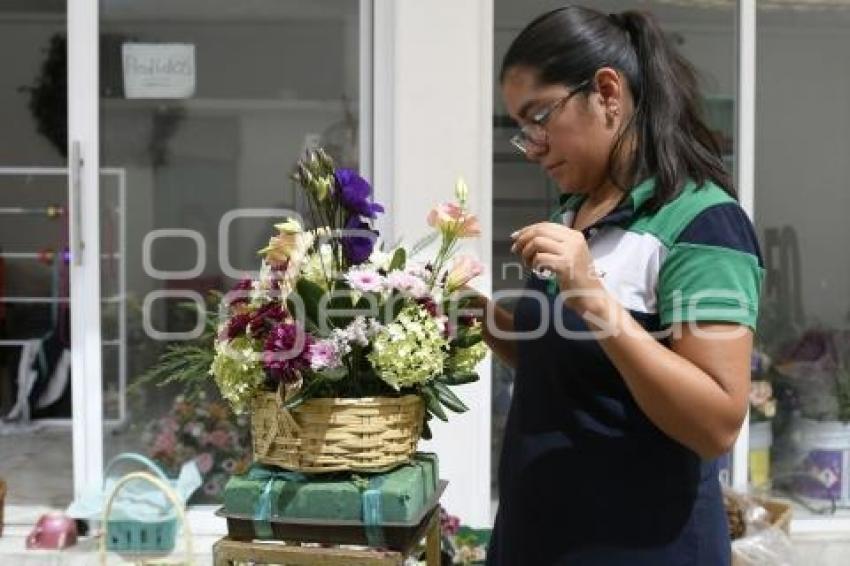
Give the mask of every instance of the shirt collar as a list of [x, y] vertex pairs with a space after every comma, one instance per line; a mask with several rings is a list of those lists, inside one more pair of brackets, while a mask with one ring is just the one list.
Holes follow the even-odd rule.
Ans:
[[[611, 212], [603, 221], [607, 220], [611, 215], [616, 215], [618, 219], [623, 218], [624, 215], [630, 217], [636, 212], [651, 198], [654, 193], [655, 184], [653, 178], [648, 178], [631, 189], [621, 205]], [[559, 195], [559, 209], [556, 215], [561, 215], [566, 212], [571, 211], [577, 211], [584, 199], [586, 195], [578, 193], [567, 193]]]

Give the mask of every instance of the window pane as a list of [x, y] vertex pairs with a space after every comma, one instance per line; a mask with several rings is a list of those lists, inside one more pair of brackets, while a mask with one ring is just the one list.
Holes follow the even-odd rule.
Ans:
[[229, 291], [240, 272], [258, 270], [258, 250], [268, 242], [271, 226], [289, 210], [301, 208], [289, 176], [304, 148], [321, 142], [341, 165], [357, 168], [359, 3], [342, 0], [270, 2], [265, 0], [139, 2], [101, 1], [101, 162], [105, 172], [101, 179], [102, 249], [116, 254], [116, 261], [103, 272], [102, 295], [116, 297], [115, 304], [103, 310], [105, 415], [109, 432], [105, 436], [105, 460], [126, 450], [144, 453], [175, 474], [184, 461], [195, 458], [204, 476], [204, 485], [193, 501], [216, 500], [231, 472], [245, 468], [252, 458], [245, 419], [237, 420], [224, 409], [209, 378], [205, 399], [182, 403], [184, 384], [140, 380], [169, 344], [177, 343], [204, 322], [192, 310], [180, 307], [193, 298], [203, 301], [208, 290]]
[[847, 180], [850, 173], [850, 113], [847, 109], [850, 79], [845, 56], [850, 48], [850, 9], [818, 6], [825, 3], [800, 1], [760, 7], [758, 18], [758, 64], [755, 218], [767, 270], [757, 344], [761, 356], [755, 359], [754, 380], [769, 382], [778, 405], [772, 419], [772, 404], [761, 397], [752, 412], [750, 467], [752, 483], [796, 500], [795, 518], [822, 514], [850, 516], [850, 424], [850, 376], [847, 369], [850, 340], [847, 325], [850, 312], [850, 266], [845, 243], [850, 240], [850, 229], [845, 216], [850, 210]]

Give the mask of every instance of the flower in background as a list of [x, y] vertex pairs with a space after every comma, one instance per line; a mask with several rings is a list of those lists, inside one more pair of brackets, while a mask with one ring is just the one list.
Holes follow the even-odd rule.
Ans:
[[483, 272], [483, 264], [471, 256], [467, 255], [460, 255], [455, 260], [448, 272], [445, 284], [445, 288], [447, 292], [451, 292], [467, 284], [469, 281], [478, 276]]
[[[185, 402], [175, 402], [168, 413], [158, 419], [151, 421], [145, 428], [143, 434], [147, 454], [159, 463], [169, 475], [176, 476], [185, 462], [194, 460], [205, 482], [216, 481], [220, 489], [229, 474], [244, 472], [250, 464], [245, 461], [250, 458], [250, 428], [246, 419], [234, 415], [225, 404], [219, 401], [206, 401], [199, 397], [191, 403], [193, 414], [191, 418], [185, 418]], [[203, 497], [199, 491], [193, 498]], [[208, 495], [216, 496], [212, 488]]]
[[263, 357], [263, 365], [269, 375], [276, 380], [291, 384], [297, 381], [299, 372], [309, 366], [307, 352], [313, 339], [307, 334], [299, 323], [284, 322], [277, 325], [271, 330], [264, 344]]
[[456, 516], [451, 515], [440, 505], [440, 525], [442, 534], [448, 536], [453, 536], [457, 534], [460, 527], [460, 519]]
[[195, 457], [195, 461], [201, 474], [204, 475], [208, 474], [213, 467], [214, 463], [214, 458], [210, 453], [206, 452]]
[[398, 391], [404, 387], [425, 383], [442, 373], [444, 369], [445, 350], [447, 343], [437, 322], [420, 305], [413, 305], [403, 308], [395, 322], [386, 325], [375, 337], [372, 351], [367, 355], [381, 379]]
[[773, 396], [773, 390], [770, 382], [763, 380], [753, 380], [751, 383], [751, 389], [749, 397], [749, 401], [751, 406], [754, 411], [754, 417], [763, 417], [767, 419], [774, 418], [776, 411], [776, 401]]
[[375, 219], [378, 213], [384, 212], [383, 206], [377, 203], [370, 202], [371, 188], [368, 182], [351, 169], [340, 169], [335, 172], [335, 177], [340, 196], [340, 200], [343, 207], [353, 215], [357, 215]]
[[204, 483], [203, 490], [206, 495], [213, 497], [217, 496], [221, 493], [222, 489], [222, 482], [218, 477], [214, 477]]
[[152, 451], [156, 455], [165, 455], [169, 456], [174, 453], [177, 443], [177, 437], [174, 431], [165, 429], [156, 438]]
[[455, 237], [464, 238], [479, 236], [481, 232], [480, 224], [476, 216], [466, 211], [464, 207], [456, 203], [442, 203], [431, 210], [427, 217], [428, 226], [435, 227], [445, 234], [449, 234]]
[[203, 434], [202, 445], [210, 445], [216, 448], [223, 449], [227, 447], [231, 442], [231, 438], [226, 430], [218, 429], [204, 435]]

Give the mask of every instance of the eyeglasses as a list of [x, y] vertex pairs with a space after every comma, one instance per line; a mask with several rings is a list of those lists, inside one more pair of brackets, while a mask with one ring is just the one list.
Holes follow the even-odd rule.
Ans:
[[539, 149], [548, 144], [549, 139], [548, 132], [544, 127], [556, 110], [563, 107], [573, 96], [587, 88], [591, 83], [591, 78], [581, 83], [567, 95], [555, 101], [545, 108], [533, 115], [530, 119], [530, 123], [522, 127], [519, 132], [510, 138], [510, 143], [523, 154], [526, 155], [533, 149]]

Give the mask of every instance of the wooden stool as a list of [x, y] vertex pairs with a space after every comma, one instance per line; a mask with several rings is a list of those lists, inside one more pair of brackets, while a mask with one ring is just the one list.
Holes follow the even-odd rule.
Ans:
[[216, 542], [213, 548], [213, 566], [234, 566], [244, 564], [269, 564], [291, 566], [402, 566], [406, 558], [410, 556], [423, 536], [427, 536], [426, 551], [426, 566], [441, 566], [440, 523], [439, 507], [430, 512], [430, 516], [418, 529], [409, 546], [400, 550], [354, 549], [335, 547], [311, 547], [301, 546], [299, 541], [238, 541], [225, 537]]

